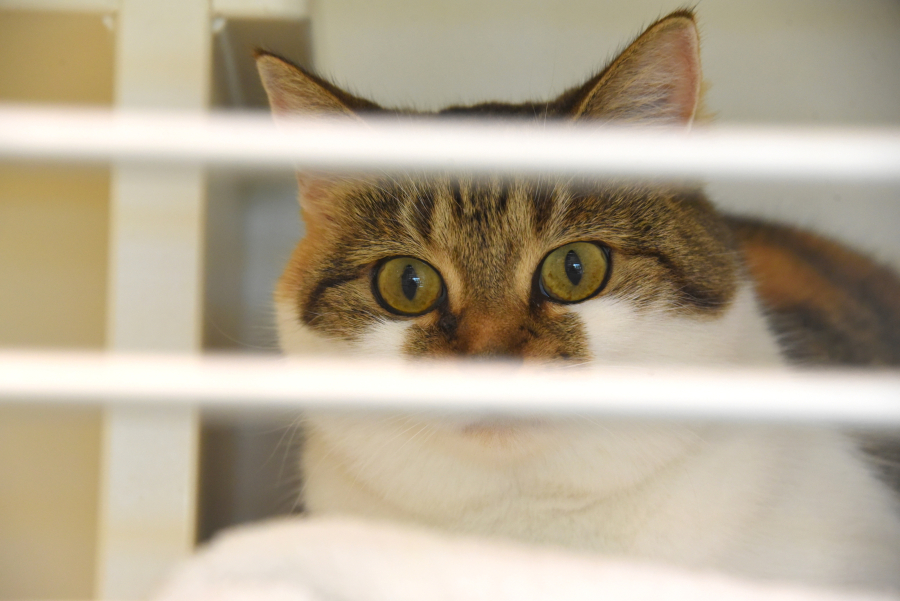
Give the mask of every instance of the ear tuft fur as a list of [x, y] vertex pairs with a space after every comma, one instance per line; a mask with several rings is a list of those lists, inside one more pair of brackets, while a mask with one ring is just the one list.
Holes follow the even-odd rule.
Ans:
[[575, 119], [590, 119], [640, 124], [689, 125], [696, 114], [700, 99], [702, 77], [699, 54], [699, 37], [693, 14], [689, 11], [677, 11], [653, 24], [629, 46], [600, 74], [585, 84], [576, 94], [579, 98], [572, 115]]
[[282, 58], [258, 49], [255, 53], [257, 67], [264, 87], [267, 93], [273, 113], [277, 118], [292, 115], [343, 117], [357, 117], [356, 111], [376, 111], [379, 107], [373, 103], [353, 96]]
[[[267, 93], [272, 111], [276, 119], [295, 116], [360, 120], [359, 112], [381, 110], [376, 104], [356, 97], [278, 56], [258, 49], [255, 55], [258, 70], [264, 87]], [[301, 209], [309, 232], [322, 231], [330, 227], [341, 196], [342, 187], [348, 180], [331, 173], [300, 171], [297, 175]]]

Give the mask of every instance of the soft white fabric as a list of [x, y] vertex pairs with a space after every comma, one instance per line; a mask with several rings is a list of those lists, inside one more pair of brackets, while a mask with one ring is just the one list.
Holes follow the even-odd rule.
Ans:
[[778, 583], [742, 581], [713, 573], [696, 572], [578, 554], [562, 550], [461, 537], [387, 524], [335, 518], [306, 519], [290, 518], [234, 529], [220, 536], [178, 571], [155, 601], [246, 601], [454, 601], [647, 600], [818, 601], [900, 599], [896, 597], [850, 591], [824, 591]]

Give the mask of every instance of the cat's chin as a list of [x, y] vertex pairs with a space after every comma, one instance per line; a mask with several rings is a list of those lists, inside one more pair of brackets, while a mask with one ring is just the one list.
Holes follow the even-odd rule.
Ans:
[[527, 428], [537, 428], [546, 425], [547, 421], [536, 418], [522, 418], [503, 416], [483, 416], [481, 417], [463, 421], [460, 428], [463, 434], [471, 434], [476, 435], [483, 430], [500, 431], [512, 431]]
[[534, 418], [520, 418], [505, 416], [485, 416], [478, 418], [464, 421], [456, 425], [457, 430], [463, 438], [486, 446], [505, 445], [517, 442], [521, 437], [549, 427], [547, 421]]

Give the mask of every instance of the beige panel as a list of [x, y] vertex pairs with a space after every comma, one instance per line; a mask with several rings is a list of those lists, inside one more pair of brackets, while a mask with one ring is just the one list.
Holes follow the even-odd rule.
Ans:
[[1, 101], [82, 104], [110, 104], [113, 96], [113, 33], [104, 26], [101, 16], [19, 11], [0, 11], [0, 97]]
[[6, 283], [0, 290], [0, 346], [101, 347], [104, 340], [109, 175], [107, 169], [84, 169], [53, 167], [25, 167], [18, 165], [0, 164], [0, 280]]
[[[106, 298], [109, 169], [59, 166], [29, 166], [0, 163], [0, 282], [0, 346], [99, 348], [103, 346]], [[93, 597], [99, 477], [100, 412], [23, 407], [0, 407], [0, 599], [88, 598]], [[0, 102], [110, 104], [112, 99], [113, 36], [98, 16], [0, 11]]]
[[[0, 281], [8, 284], [0, 287], [0, 346], [57, 347], [101, 347], [104, 339], [108, 174], [106, 169], [86, 169], [0, 165]], [[99, 454], [99, 412], [82, 413], [27, 407], [2, 407], [0, 417], [0, 599], [87, 598], [93, 593]]]
[[[0, 276], [4, 282], [16, 282], [16, 286], [3, 286], [0, 295], [0, 345], [34, 346], [99, 347], [103, 344], [106, 279], [109, 177], [107, 169], [98, 169], [0, 164]], [[113, 37], [99, 16], [10, 11], [0, 12], [0, 102], [26, 102], [111, 104], [112, 99]]]
[[0, 540], [0, 599], [90, 598], [93, 593], [93, 576], [99, 455], [99, 415], [97, 411], [19, 407], [4, 407], [0, 412]]

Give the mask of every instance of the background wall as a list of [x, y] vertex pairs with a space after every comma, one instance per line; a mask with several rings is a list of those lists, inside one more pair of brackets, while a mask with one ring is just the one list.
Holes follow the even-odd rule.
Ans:
[[[0, 164], [0, 347], [63, 348], [101, 348], [104, 342], [109, 178], [108, 169], [12, 164]], [[0, 406], [0, 599], [87, 598], [93, 595], [95, 542], [98, 492], [100, 411]], [[0, 101], [51, 104], [110, 105], [112, 98], [113, 36], [97, 16], [0, 11]]]
[[[382, 103], [433, 109], [445, 104], [493, 99], [520, 100], [549, 97], [587, 79], [656, 18], [685, 6], [681, 0], [569, 0], [561, 3], [544, 0], [456, 0], [452, 2], [406, 0], [317, 0], [313, 12], [313, 53], [317, 70]], [[708, 100], [724, 121], [826, 123], [881, 123], [900, 119], [900, 107], [891, 93], [900, 90], [900, 43], [896, 34], [900, 19], [900, 4], [893, 0], [756, 0], [752, 2], [704, 0], [695, 6], [701, 31], [704, 73], [711, 84]]]

